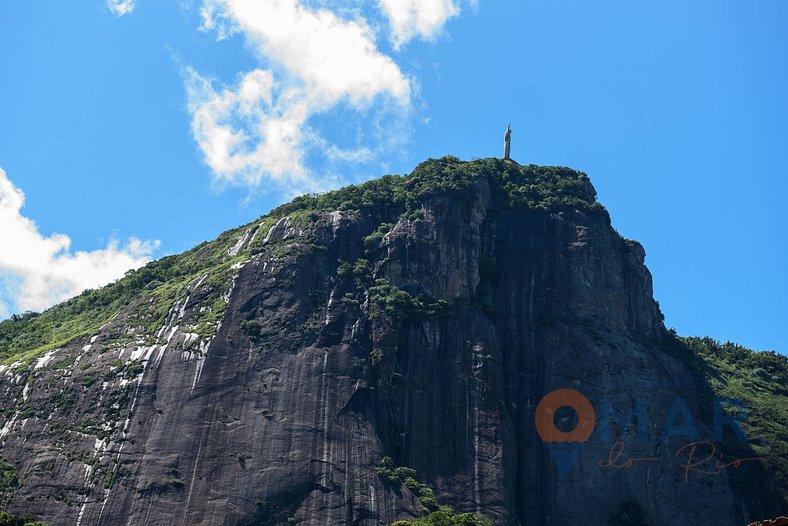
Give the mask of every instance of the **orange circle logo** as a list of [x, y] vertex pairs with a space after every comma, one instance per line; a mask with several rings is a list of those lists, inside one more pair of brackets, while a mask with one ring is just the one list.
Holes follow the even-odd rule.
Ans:
[[[560, 442], [586, 442], [593, 431], [595, 423], [595, 413], [591, 404], [585, 396], [575, 390], [567, 389], [557, 389], [544, 396], [537, 406], [535, 416], [536, 429], [542, 441], [547, 443]], [[572, 408], [577, 412], [578, 423], [572, 431], [566, 432], [562, 431], [555, 426], [554, 419], [556, 411], [567, 406]]]

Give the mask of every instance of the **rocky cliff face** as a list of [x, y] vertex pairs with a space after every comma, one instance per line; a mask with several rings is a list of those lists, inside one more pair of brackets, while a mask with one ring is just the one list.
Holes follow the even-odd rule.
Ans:
[[[68, 312], [97, 312], [84, 331], [9, 356], [0, 370], [0, 452], [15, 468], [18, 482], [4, 488], [5, 509], [35, 513], [50, 524], [377, 525], [421, 516], [438, 503], [462, 512], [478, 512], [500, 525], [612, 524], [633, 509], [654, 525], [737, 524], [778, 514], [784, 500], [745, 500], [731, 472], [775, 490], [767, 461], [748, 461], [724, 469], [709, 463], [688, 470], [686, 444], [712, 437], [710, 392], [663, 326], [640, 244], [619, 237], [585, 176], [567, 169], [524, 167], [491, 159], [466, 164], [450, 158], [426, 163], [406, 178], [391, 177], [317, 198], [303, 198], [190, 253], [132, 274], [116, 288], [124, 300], [102, 302], [89, 294], [71, 302]], [[557, 389], [574, 389], [593, 404], [596, 427], [586, 442], [545, 445], [535, 428], [535, 412], [542, 397]], [[67, 334], [71, 314], [49, 320], [45, 312], [20, 330], [40, 330], [44, 321]], [[554, 423], [567, 431], [588, 415], [562, 409]], [[616, 440], [625, 451], [619, 456], [609, 453]], [[623, 423], [607, 426], [608, 413]], [[685, 427], [692, 418], [698, 437]]]

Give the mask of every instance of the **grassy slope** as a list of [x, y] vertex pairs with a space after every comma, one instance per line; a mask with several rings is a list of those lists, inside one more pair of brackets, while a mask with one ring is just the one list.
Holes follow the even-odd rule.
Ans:
[[[749, 440], [746, 444], [739, 443], [731, 436], [726, 436], [727, 451], [734, 457], [755, 454], [766, 459], [769, 469], [774, 477], [775, 489], [784, 500], [788, 502], [788, 357], [771, 351], [757, 352], [729, 342], [721, 343], [709, 338], [688, 337], [679, 340], [692, 354], [691, 366], [706, 379], [715, 397], [740, 400], [745, 403], [747, 411], [742, 427]], [[754, 499], [763, 499], [765, 495], [750, 495]]]
[[28, 313], [17, 315], [0, 323], [0, 363], [8, 364], [17, 361], [27, 361], [49, 349], [64, 346], [77, 337], [92, 335], [121, 311], [144, 296], [155, 300], [148, 315], [151, 324], [162, 318], [182, 287], [178, 287], [207, 269], [221, 266], [227, 250], [242, 229], [236, 229], [224, 233], [218, 239], [176, 256], [167, 256], [151, 263], [140, 269], [127, 272], [126, 276], [114, 283], [97, 290], [88, 290], [41, 313]]
[[[99, 328], [136, 302], [146, 310], [139, 315], [142, 326], [159, 327], [167, 311], [189, 281], [203, 274], [219, 282], [230, 265], [260, 250], [265, 233], [282, 217], [289, 216], [292, 221], [317, 221], [320, 212], [358, 210], [380, 223], [398, 218], [402, 213], [417, 214], [421, 203], [433, 195], [459, 193], [469, 187], [476, 178], [488, 177], [501, 207], [545, 209], [572, 205], [605, 214], [604, 210], [595, 200], [595, 193], [586, 175], [567, 168], [553, 167], [521, 166], [494, 158], [465, 163], [452, 156], [423, 162], [408, 176], [388, 176], [322, 194], [301, 196], [273, 210], [256, 221], [221, 234], [218, 238], [179, 255], [164, 257], [128, 274], [119, 281], [97, 290], [89, 290], [41, 313], [28, 313], [0, 322], [0, 365], [17, 361], [28, 362], [47, 350], [63, 346], [78, 337], [96, 334]], [[230, 258], [227, 253], [240, 235], [250, 228], [259, 229], [261, 234], [237, 256]], [[217, 318], [222, 314], [216, 311], [212, 317]]]

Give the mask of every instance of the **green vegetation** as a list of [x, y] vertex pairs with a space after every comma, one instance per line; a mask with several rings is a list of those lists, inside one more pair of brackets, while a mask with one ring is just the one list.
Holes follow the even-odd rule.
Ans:
[[[323, 213], [337, 211], [361, 217], [368, 230], [363, 242], [367, 259], [338, 262], [337, 275], [345, 287], [340, 300], [350, 308], [357, 308], [368, 292], [371, 318], [384, 315], [394, 319], [435, 317], [450, 314], [451, 307], [446, 301], [411, 294], [385, 279], [374, 279], [371, 263], [386, 234], [400, 221], [424, 222], [429, 202], [450, 196], [464, 205], [477, 197], [477, 189], [484, 180], [489, 184], [492, 206], [498, 210], [555, 211], [577, 209], [589, 214], [606, 215], [586, 174], [562, 167], [522, 166], [499, 159], [483, 159], [467, 162], [451, 156], [421, 162], [408, 176], [391, 175], [326, 193], [300, 196], [251, 223], [229, 231], [182, 254], [159, 259], [98, 290], [89, 290], [41, 313], [28, 312], [0, 322], [0, 363], [28, 363], [44, 352], [96, 334], [102, 326], [114, 320], [139, 330], [102, 335], [103, 349], [132, 344], [138, 337], [150, 346], [174, 303], [195, 292], [186, 287], [199, 281], [199, 306], [181, 326], [205, 338], [213, 335], [225, 312], [229, 289], [238, 271], [239, 263], [263, 253], [276, 260], [325, 249], [315, 237], [316, 226], [330, 226], [331, 219]], [[742, 399], [750, 409], [743, 428], [752, 440], [742, 445], [726, 437], [726, 454], [754, 453], [765, 458], [783, 499], [788, 498], [788, 358], [772, 352], [755, 352], [731, 343], [722, 344], [708, 338], [689, 338], [676, 340], [676, 349], [703, 382], [708, 381], [708, 396]], [[414, 469], [394, 466], [388, 456], [378, 464], [376, 471], [387, 483], [407, 486], [431, 513], [409, 524], [434, 525], [488, 525], [488, 519], [466, 514], [457, 515], [449, 508], [439, 506], [431, 489], [417, 480]], [[103, 402], [110, 430], [101, 422], [85, 421], [78, 424], [78, 431], [108, 439], [125, 409], [130, 385], [109, 394]], [[142, 364], [116, 362], [103, 371], [95, 370], [79, 379], [79, 389], [92, 388], [98, 380], [133, 379], [142, 372]], [[499, 262], [483, 253], [479, 261], [480, 280], [473, 303], [487, 314], [495, 314], [486, 302], [485, 287], [496, 274]], [[22, 417], [72, 410], [77, 392], [65, 391], [49, 398], [47, 407], [22, 406], [19, 410]], [[298, 240], [264, 241], [269, 230], [285, 217], [306, 234]], [[15, 469], [0, 456], [0, 496], [19, 485]], [[638, 524], [638, 510], [626, 503], [610, 517], [611, 524]], [[241, 329], [252, 341], [263, 336], [263, 328], [256, 319], [241, 321]], [[237, 256], [230, 256], [230, 249], [247, 230], [256, 235]], [[59, 357], [49, 368], [72, 368], [74, 356]], [[104, 486], [110, 488], [120, 475], [117, 465], [104, 476]], [[369, 352], [373, 367], [384, 359], [380, 348]], [[21, 523], [8, 521], [18, 519], [0, 513], [0, 525]], [[179, 487], [184, 483], [173, 473], [172, 486]], [[744, 470], [729, 470], [735, 482]], [[739, 480], [739, 486], [747, 489], [748, 481]], [[754, 494], [761, 486], [749, 484]], [[764, 495], [751, 495], [755, 502]], [[269, 409], [261, 414], [271, 419]], [[700, 405], [711, 407], [709, 399]]]
[[261, 337], [262, 326], [258, 320], [255, 319], [251, 320], [245, 320], [241, 321], [240, 326], [241, 330], [253, 341], [257, 340]]
[[369, 288], [370, 297], [373, 308], [371, 315], [372, 319], [382, 312], [395, 318], [408, 317], [420, 318], [447, 315], [449, 311], [449, 304], [444, 300], [433, 301], [422, 296], [414, 297], [383, 279], [377, 279], [374, 286]]
[[480, 515], [474, 514], [455, 514], [453, 509], [449, 506], [440, 506], [432, 489], [416, 480], [417, 470], [403, 466], [395, 466], [391, 457], [386, 456], [380, 460], [374, 470], [384, 481], [391, 485], [404, 485], [418, 498], [421, 504], [430, 513], [414, 521], [396, 521], [392, 526], [420, 525], [425, 526], [493, 526], [492, 521]]
[[[212, 243], [204, 243], [183, 254], [161, 258], [139, 269], [127, 272], [125, 277], [112, 284], [97, 290], [88, 290], [41, 313], [25, 313], [0, 322], [0, 363], [8, 363], [18, 360], [28, 360], [47, 350], [64, 346], [76, 338], [90, 336], [125, 308], [130, 308], [130, 322], [135, 322], [147, 329], [150, 333], [163, 324], [166, 315], [173, 302], [182, 294], [187, 283], [209, 269], [216, 269], [222, 262], [226, 262], [226, 248], [239, 234], [237, 230], [226, 232]], [[140, 313], [138, 318], [133, 317], [135, 313]]]
[[399, 484], [400, 481], [408, 477], [413, 477], [416, 475], [416, 471], [411, 468], [405, 467], [395, 467], [392, 458], [388, 456], [384, 456], [378, 463], [374, 470], [380, 477], [390, 484]]
[[416, 471], [411, 468], [405, 467], [395, 467], [392, 458], [387, 456], [380, 460], [374, 470], [383, 480], [392, 485], [405, 485], [419, 500], [422, 505], [431, 512], [439, 510], [439, 506], [434, 494], [433, 490], [426, 485], [419, 482], [415, 479]]
[[340, 301], [344, 304], [358, 306], [359, 302], [356, 298], [353, 293], [348, 293], [344, 294]]
[[371, 364], [374, 368], [381, 363], [383, 357], [383, 354], [381, 350], [373, 347], [369, 354]]
[[90, 375], [86, 375], [81, 379], [80, 383], [83, 387], [88, 388], [92, 386], [97, 380], [96, 376]]
[[0, 502], [2, 502], [7, 493], [16, 489], [19, 485], [19, 481], [16, 468], [1, 455], [0, 456]]
[[[125, 312], [129, 325], [142, 327], [139, 333], [150, 338], [161, 325], [174, 302], [186, 295], [185, 285], [205, 274], [207, 278], [200, 288], [208, 291], [196, 320], [189, 320], [189, 329], [204, 337], [212, 335], [224, 313], [226, 302], [221, 299], [236, 270], [234, 263], [267, 250], [278, 256], [302, 253], [304, 248], [321, 249], [310, 237], [303, 246], [289, 241], [262, 245], [268, 230], [284, 217], [289, 216], [291, 223], [304, 227], [320, 221], [322, 212], [341, 211], [362, 214], [378, 225], [364, 242], [368, 250], [374, 250], [384, 235], [401, 216], [416, 222], [423, 217], [422, 206], [426, 200], [445, 194], [461, 196], [480, 179], [489, 180], [497, 208], [552, 209], [569, 206], [593, 212], [604, 212], [603, 208], [595, 201], [595, 192], [585, 174], [561, 167], [522, 166], [497, 159], [484, 159], [468, 162], [450, 156], [423, 162], [408, 176], [387, 175], [377, 179], [322, 194], [303, 195], [275, 209], [255, 222], [223, 233], [214, 241], [206, 242], [183, 254], [161, 258], [137, 270], [129, 271], [123, 279], [97, 290], [89, 290], [39, 314], [30, 312], [0, 322], [0, 363], [25, 362], [47, 350], [64, 346], [75, 339], [95, 335], [100, 327]], [[377, 288], [376, 295], [385, 309], [404, 307], [422, 315], [433, 315], [432, 310], [443, 306], [430, 304], [427, 300], [411, 299], [392, 288]], [[248, 247], [237, 256], [229, 256], [229, 250], [240, 236], [250, 229], [257, 229], [257, 234]], [[353, 270], [358, 281], [370, 280], [361, 268]]]
[[[120, 378], [129, 380], [133, 380], [142, 373], [144, 369], [144, 365], [137, 360], [131, 360], [128, 362], [124, 362], [118, 359], [114, 359], [108, 362], [109, 369], [103, 374], [103, 381], [108, 382], [116, 378]], [[86, 384], [86, 380], [91, 386], [95, 379], [91, 375], [86, 375], [83, 380], [82, 385], [88, 387], [90, 386]]]
[[108, 490], [111, 489], [115, 482], [117, 478], [117, 471], [115, 468], [114, 470], [106, 474], [104, 480], [104, 488]]
[[271, 211], [268, 216], [277, 218], [308, 210], [313, 214], [330, 211], [361, 211], [380, 221], [378, 229], [371, 235], [370, 243], [388, 231], [385, 223], [402, 215], [415, 220], [421, 217], [420, 208], [424, 201], [439, 195], [459, 195], [471, 187], [477, 180], [486, 179], [491, 183], [497, 206], [504, 208], [526, 208], [547, 210], [562, 207], [575, 207], [600, 213], [605, 209], [595, 201], [596, 194], [586, 174], [564, 167], [542, 167], [534, 165], [522, 166], [494, 158], [481, 159], [467, 162], [452, 156], [430, 159], [420, 164], [407, 176], [388, 175], [359, 185], [351, 185], [335, 191], [301, 196]]
[[[709, 338], [688, 337], [678, 339], [696, 360], [688, 362], [691, 368], [708, 381], [715, 397], [739, 400], [746, 404], [747, 414], [742, 426], [749, 440], [748, 444], [739, 442], [732, 436], [725, 434], [724, 453], [739, 457], [756, 455], [765, 458], [774, 477], [782, 499], [788, 499], [788, 357], [771, 351], [756, 352], [733, 343], [721, 343]], [[755, 501], [766, 499], [767, 495], [760, 493], [748, 480], [739, 480], [737, 484], [744, 493], [757, 492], [749, 496]], [[728, 470], [735, 482], [744, 475], [738, 470]]]
[[44, 523], [36, 520], [33, 516], [28, 514], [22, 515], [15, 515], [4, 512], [0, 512], [0, 526], [48, 526]]
[[435, 511], [439, 508], [437, 500], [432, 489], [426, 485], [417, 481], [417, 480], [412, 477], [405, 477], [402, 481], [403, 484], [416, 495], [422, 505], [428, 510]]
[[455, 514], [453, 509], [448, 506], [441, 506], [439, 509], [425, 516], [413, 521], [396, 521], [390, 526], [408, 526], [412, 525], [419, 526], [493, 526], [493, 522], [489, 519], [483, 516], [476, 514], [465, 513], [461, 514]]
[[339, 278], [347, 280], [352, 278], [353, 283], [356, 288], [363, 289], [367, 288], [373, 283], [372, 270], [367, 259], [360, 258], [352, 263], [338, 259], [337, 275]]
[[[421, 295], [415, 297], [382, 278], [373, 279], [373, 274], [369, 262], [365, 259], [361, 258], [352, 263], [340, 260], [337, 269], [337, 276], [341, 279], [352, 280], [355, 287], [360, 290], [366, 290], [369, 294], [371, 307], [370, 318], [374, 319], [384, 314], [396, 319], [409, 318], [425, 318], [450, 315], [450, 305], [444, 300], [434, 300]], [[343, 304], [354, 305], [359, 304], [356, 294], [348, 292], [340, 300]], [[379, 350], [373, 350], [370, 357], [374, 366], [378, 364], [382, 356]]]
[[394, 226], [392, 223], [381, 223], [374, 232], [364, 238], [364, 248], [366, 253], [370, 253], [378, 248], [384, 236], [391, 231]]

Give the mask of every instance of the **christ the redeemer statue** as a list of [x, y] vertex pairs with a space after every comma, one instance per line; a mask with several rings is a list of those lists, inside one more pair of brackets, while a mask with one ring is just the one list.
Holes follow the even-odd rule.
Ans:
[[509, 161], [510, 157], [510, 153], [511, 133], [511, 126], [509, 125], [505, 133], [504, 140], [504, 159]]

